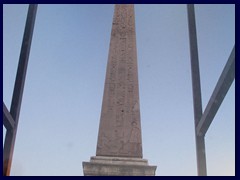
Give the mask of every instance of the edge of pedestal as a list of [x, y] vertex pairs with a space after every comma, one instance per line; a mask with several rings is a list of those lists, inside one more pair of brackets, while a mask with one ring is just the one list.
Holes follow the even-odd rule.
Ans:
[[152, 166], [148, 165], [148, 161], [146, 159], [136, 158], [130, 158], [114, 157], [99, 156], [95, 156], [91, 157], [90, 162], [82, 162], [84, 174], [86, 176], [155, 176], [155, 173], [157, 166]]

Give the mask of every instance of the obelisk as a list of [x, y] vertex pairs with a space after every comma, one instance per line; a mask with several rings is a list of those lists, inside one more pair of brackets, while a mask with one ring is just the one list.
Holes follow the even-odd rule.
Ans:
[[107, 68], [101, 114], [97, 146], [96, 156], [90, 158], [90, 162], [83, 162], [84, 175], [101, 176], [99, 175], [105, 176], [109, 175], [116, 176], [134, 176], [155, 175], [156, 166], [149, 166], [147, 160], [142, 158], [142, 147], [141, 126], [140, 117], [139, 94], [138, 74], [137, 63], [136, 39], [135, 24], [134, 5], [115, 5], [110, 44]]

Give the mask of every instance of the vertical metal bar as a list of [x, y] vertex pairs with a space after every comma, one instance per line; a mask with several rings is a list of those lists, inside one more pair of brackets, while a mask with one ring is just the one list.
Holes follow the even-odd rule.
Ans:
[[199, 136], [197, 133], [197, 126], [201, 118], [202, 114], [202, 107], [201, 92], [200, 77], [199, 66], [198, 53], [197, 40], [196, 27], [195, 18], [194, 5], [192, 4], [188, 4], [187, 6], [188, 18], [189, 31], [190, 49], [191, 62], [192, 80], [193, 101], [194, 113], [195, 130], [196, 146], [197, 161], [198, 175], [201, 176], [205, 176], [207, 175], [206, 164], [205, 145], [204, 136]]
[[4, 145], [3, 156], [3, 175], [5, 176], [9, 176], [11, 167], [12, 159], [13, 154], [18, 122], [19, 118], [20, 111], [23, 93], [26, 74], [28, 62], [30, 51], [33, 32], [37, 8], [37, 4], [30, 4], [28, 10], [27, 18], [25, 28], [22, 44], [17, 73], [15, 81], [14, 89], [13, 94], [11, 106], [10, 113], [12, 117], [15, 122], [15, 126], [12, 130], [8, 130], [6, 134]]

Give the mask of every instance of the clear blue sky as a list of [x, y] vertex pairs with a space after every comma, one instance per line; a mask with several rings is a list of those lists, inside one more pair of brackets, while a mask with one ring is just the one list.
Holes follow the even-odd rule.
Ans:
[[[28, 68], [15, 148], [12, 167], [11, 175], [83, 175], [82, 161], [89, 161], [90, 157], [95, 155], [106, 68], [109, 46], [114, 5], [39, 5], [37, 15]], [[194, 129], [188, 30], [186, 5], [135, 5], [138, 62], [140, 91], [140, 106], [143, 142], [143, 155], [151, 165], [157, 165], [156, 175], [165, 176], [197, 175]], [[205, 108], [225, 64], [235, 43], [235, 5], [195, 5], [197, 26], [203, 106]], [[235, 81], [234, 81], [206, 135], [206, 151], [208, 175], [235, 175]], [[3, 5], [3, 100], [9, 109], [10, 105], [25, 23], [28, 5]], [[5, 131], [3, 127], [3, 134], [5, 137]]]

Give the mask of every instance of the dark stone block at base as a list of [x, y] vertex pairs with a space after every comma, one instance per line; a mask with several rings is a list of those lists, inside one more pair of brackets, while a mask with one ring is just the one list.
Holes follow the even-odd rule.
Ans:
[[156, 166], [149, 166], [147, 160], [139, 158], [126, 158], [112, 157], [98, 156], [94, 156], [96, 157], [91, 157], [91, 158], [90, 162], [83, 162], [83, 167], [84, 175], [87, 176], [155, 176]]

